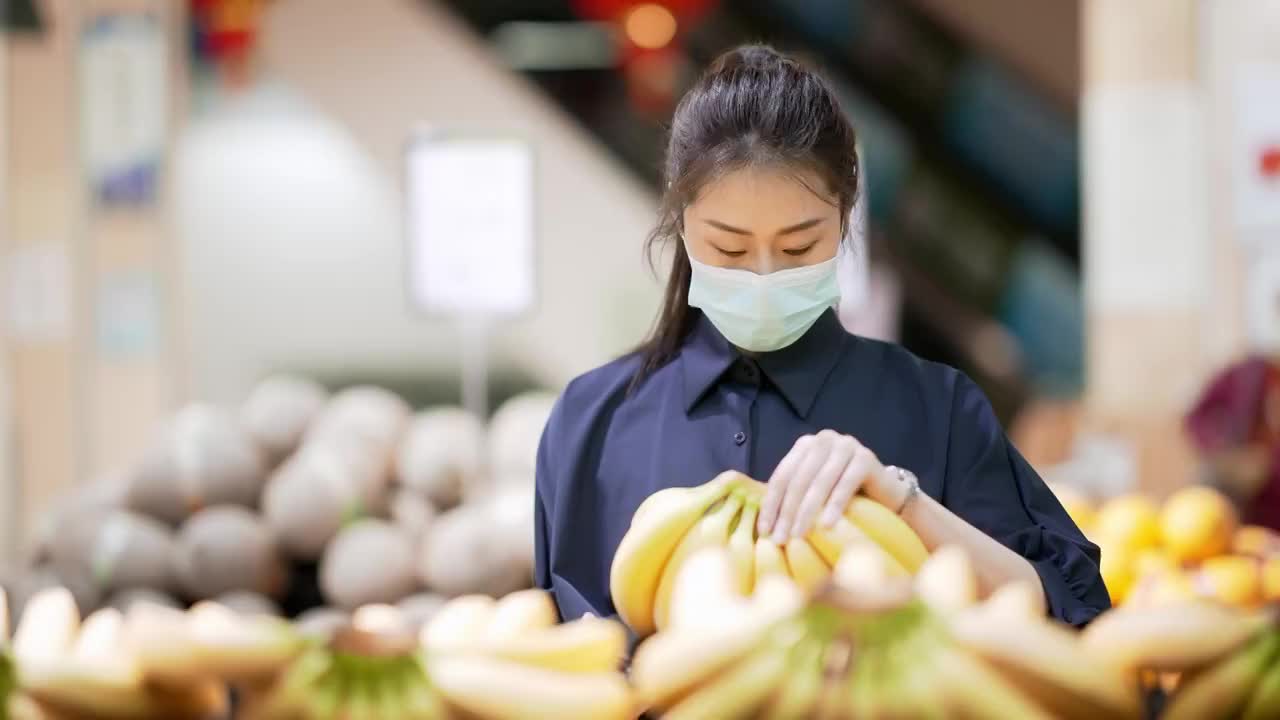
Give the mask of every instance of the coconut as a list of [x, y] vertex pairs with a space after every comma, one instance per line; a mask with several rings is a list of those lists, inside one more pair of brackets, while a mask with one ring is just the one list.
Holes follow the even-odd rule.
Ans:
[[263, 514], [285, 551], [295, 558], [314, 561], [344, 524], [364, 516], [381, 513], [387, 502], [386, 476], [365, 463], [363, 457], [324, 445], [308, 443], [298, 454], [288, 460], [270, 479], [263, 495]]
[[256, 384], [240, 409], [239, 419], [246, 432], [258, 445], [269, 465], [273, 467], [297, 449], [308, 428], [322, 410], [327, 400], [327, 391], [317, 383], [300, 377], [274, 374]]
[[193, 599], [209, 599], [233, 590], [250, 590], [278, 599], [284, 592], [288, 577], [287, 570], [271, 531], [256, 515], [241, 506], [223, 505], [202, 509], [186, 521], [179, 532], [174, 557], [174, 568], [181, 587]]
[[411, 413], [410, 407], [398, 396], [384, 389], [371, 386], [358, 386], [339, 391], [308, 430], [306, 437], [308, 441], [331, 441], [335, 437], [357, 442], [380, 454], [385, 454], [389, 462], [390, 455], [398, 445]]
[[499, 488], [487, 501], [485, 508], [489, 514], [492, 532], [498, 544], [503, 565], [517, 568], [523, 574], [531, 578], [534, 565], [535, 545], [534, 486], [513, 484]]
[[390, 522], [367, 518], [342, 530], [326, 549], [320, 567], [320, 587], [326, 598], [332, 605], [351, 610], [370, 603], [393, 603], [412, 593], [416, 588], [412, 541], [406, 532]]
[[131, 588], [116, 592], [110, 597], [105, 606], [114, 608], [122, 613], [127, 614], [134, 605], [139, 603], [177, 609], [181, 609], [182, 605], [177, 599], [170, 595], [146, 588]]
[[279, 607], [274, 601], [259, 593], [245, 590], [237, 590], [220, 594], [214, 601], [241, 615], [261, 615], [280, 616], [281, 612]]
[[390, 502], [390, 515], [393, 522], [406, 531], [415, 542], [419, 540], [428, 529], [437, 515], [436, 509], [430, 500], [420, 493], [412, 489], [404, 487], [398, 487], [393, 491]]
[[488, 501], [464, 504], [439, 516], [421, 541], [417, 567], [420, 580], [431, 590], [449, 597], [475, 593], [499, 597], [529, 585], [529, 575], [521, 563], [514, 562], [509, 542], [493, 530], [493, 504]]
[[83, 517], [99, 514], [109, 509], [121, 507], [125, 502], [129, 485], [127, 477], [110, 473], [63, 494], [55, 500], [50, 510], [39, 517], [32, 542], [26, 555], [28, 565], [40, 564], [51, 559], [53, 542], [68, 529], [75, 527]]
[[397, 457], [397, 476], [400, 482], [425, 494], [439, 509], [450, 509], [463, 499], [466, 488], [478, 478], [482, 472], [484, 428], [480, 420], [473, 414], [461, 408], [443, 407], [425, 411], [415, 416], [400, 447]]
[[542, 391], [534, 391], [518, 395], [505, 402], [494, 414], [490, 422], [488, 439], [489, 471], [497, 478], [533, 476], [536, 466], [537, 452], [542, 433], [556, 401], [556, 395]]
[[415, 632], [433, 618], [443, 605], [447, 602], [447, 598], [439, 594], [427, 592], [428, 593], [420, 593], [401, 599], [396, 605], [404, 615], [406, 621]]
[[179, 412], [147, 450], [140, 465], [131, 479], [127, 499], [128, 507], [175, 525], [193, 512], [208, 505], [233, 504], [256, 507], [264, 474], [264, 464], [257, 446], [242, 428], [233, 414], [208, 405], [191, 405]]
[[55, 539], [51, 548], [51, 560], [61, 578], [91, 584], [103, 595], [119, 589], [143, 587], [165, 592], [174, 587], [171, 559], [174, 541], [171, 531], [163, 523], [135, 512], [122, 509], [108, 509], [94, 513], [84, 512]]
[[331, 607], [323, 606], [310, 609], [300, 614], [293, 622], [294, 626], [301, 634], [325, 640], [331, 639], [339, 630], [350, 623], [350, 615], [346, 611]]

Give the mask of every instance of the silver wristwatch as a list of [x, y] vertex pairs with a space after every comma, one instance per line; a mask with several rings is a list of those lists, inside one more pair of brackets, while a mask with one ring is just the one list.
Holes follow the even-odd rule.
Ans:
[[920, 487], [918, 479], [915, 474], [903, 468], [895, 466], [886, 466], [885, 470], [895, 475], [900, 482], [908, 485], [908, 490], [903, 500], [895, 510], [899, 516], [916, 497], [920, 492]]

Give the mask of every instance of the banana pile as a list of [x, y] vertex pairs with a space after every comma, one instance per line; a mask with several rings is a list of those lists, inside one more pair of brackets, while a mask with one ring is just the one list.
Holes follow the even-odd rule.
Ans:
[[42, 590], [29, 600], [13, 637], [11, 649], [13, 685], [7, 708], [12, 718], [171, 718], [175, 720], [219, 717], [227, 711], [227, 697], [224, 687], [211, 679], [197, 678], [167, 682], [148, 676], [145, 663], [129, 639], [129, 620], [112, 607], [96, 611], [82, 621], [72, 594], [62, 587]]
[[1162, 683], [1174, 693], [1160, 717], [1166, 720], [1187, 720], [1195, 718], [1243, 718], [1250, 720], [1280, 717], [1280, 633], [1273, 610], [1241, 610], [1215, 603], [1193, 602], [1156, 608], [1123, 608], [1104, 614], [1083, 632], [1082, 643], [1093, 657], [1107, 658], [1122, 672], [1138, 672], [1144, 675], [1157, 674], [1174, 682]]
[[630, 670], [638, 701], [647, 712], [671, 720], [754, 718], [785, 719], [855, 717], [934, 718], [1138, 718], [1142, 709], [1136, 681], [1110, 664], [1097, 662], [1076, 633], [1045, 619], [1042, 595], [1033, 586], [1013, 584], [977, 604], [972, 570], [963, 552], [945, 548], [927, 561], [914, 580], [892, 576], [882, 553], [865, 544], [847, 549], [835, 567], [832, 580], [811, 594], [783, 576], [763, 578], [749, 597], [737, 592], [734, 563], [725, 549], [702, 549], [686, 560], [673, 590], [670, 626], [639, 645]]
[[845, 547], [871, 542], [882, 551], [890, 575], [906, 578], [921, 566], [928, 554], [918, 536], [894, 512], [864, 497], [856, 496], [832, 528], [817, 527], [805, 537], [792, 539], [780, 546], [756, 533], [756, 518], [767, 486], [735, 471], [727, 471], [706, 484], [690, 488], [668, 488], [655, 493], [640, 505], [615, 555], [611, 569], [610, 582], [612, 598], [622, 620], [641, 638], [670, 625], [674, 580], [688, 559], [705, 547], [723, 547], [729, 552], [734, 572], [733, 586], [741, 593], [749, 593], [764, 578], [776, 574], [792, 578], [805, 590], [814, 590], [829, 578]]
[[498, 600], [476, 594], [452, 600], [419, 632], [400, 608], [380, 603], [357, 608], [349, 623], [324, 640], [304, 636], [284, 620], [266, 615], [241, 615], [213, 602], [202, 602], [185, 611], [139, 602], [126, 611], [99, 609], [82, 622], [70, 591], [51, 587], [30, 599], [9, 647], [5, 595], [0, 591], [0, 718], [19, 720], [91, 719], [132, 720], [194, 720], [229, 717], [231, 688], [239, 699], [234, 716], [251, 720], [504, 720], [518, 718], [622, 720], [636, 716], [632, 690], [620, 670], [627, 648], [627, 634], [619, 622], [590, 617], [559, 625], [551, 596], [543, 590], [518, 591]]

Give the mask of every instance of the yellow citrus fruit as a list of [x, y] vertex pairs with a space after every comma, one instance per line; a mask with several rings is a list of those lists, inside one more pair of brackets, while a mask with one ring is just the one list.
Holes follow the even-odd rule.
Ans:
[[1280, 536], [1270, 529], [1262, 526], [1254, 525], [1243, 525], [1236, 530], [1232, 538], [1231, 549], [1232, 553], [1247, 555], [1259, 558], [1264, 558], [1280, 549]]
[[1100, 573], [1111, 599], [1113, 605], [1120, 605], [1129, 594], [1135, 580], [1134, 565], [1134, 553], [1123, 545], [1109, 545], [1101, 549]]
[[1226, 553], [1229, 549], [1238, 523], [1236, 512], [1227, 498], [1217, 491], [1203, 486], [1191, 486], [1175, 492], [1165, 503], [1160, 515], [1160, 527], [1162, 544], [1174, 558], [1182, 562], [1194, 562]]
[[1135, 579], [1140, 579], [1152, 575], [1174, 572], [1180, 569], [1180, 564], [1161, 548], [1147, 548], [1136, 553], [1134, 557], [1134, 571]]
[[1106, 502], [1098, 512], [1093, 524], [1094, 537], [1099, 544], [1105, 544], [1109, 547], [1121, 545], [1133, 552], [1157, 546], [1160, 540], [1160, 526], [1158, 520], [1158, 511], [1154, 503], [1143, 495], [1131, 494], [1114, 498]]
[[1261, 594], [1264, 601], [1270, 602], [1280, 600], [1280, 557], [1273, 556], [1262, 561], [1260, 573]]
[[1262, 593], [1259, 563], [1256, 559], [1240, 555], [1225, 555], [1206, 559], [1198, 570], [1196, 581], [1198, 593], [1237, 607], [1249, 607], [1259, 603]]

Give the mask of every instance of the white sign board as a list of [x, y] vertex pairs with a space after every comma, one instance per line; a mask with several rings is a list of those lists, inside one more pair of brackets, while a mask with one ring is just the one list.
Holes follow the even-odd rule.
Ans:
[[530, 145], [516, 139], [437, 136], [426, 136], [412, 142], [408, 148], [406, 193], [409, 272], [409, 290], [414, 305], [425, 312], [480, 316], [510, 316], [530, 310], [535, 298], [533, 190], [533, 155]]
[[1233, 153], [1236, 217], [1244, 238], [1273, 238], [1280, 234], [1280, 63], [1258, 63], [1243, 65], [1237, 72], [1235, 87], [1235, 147]]

